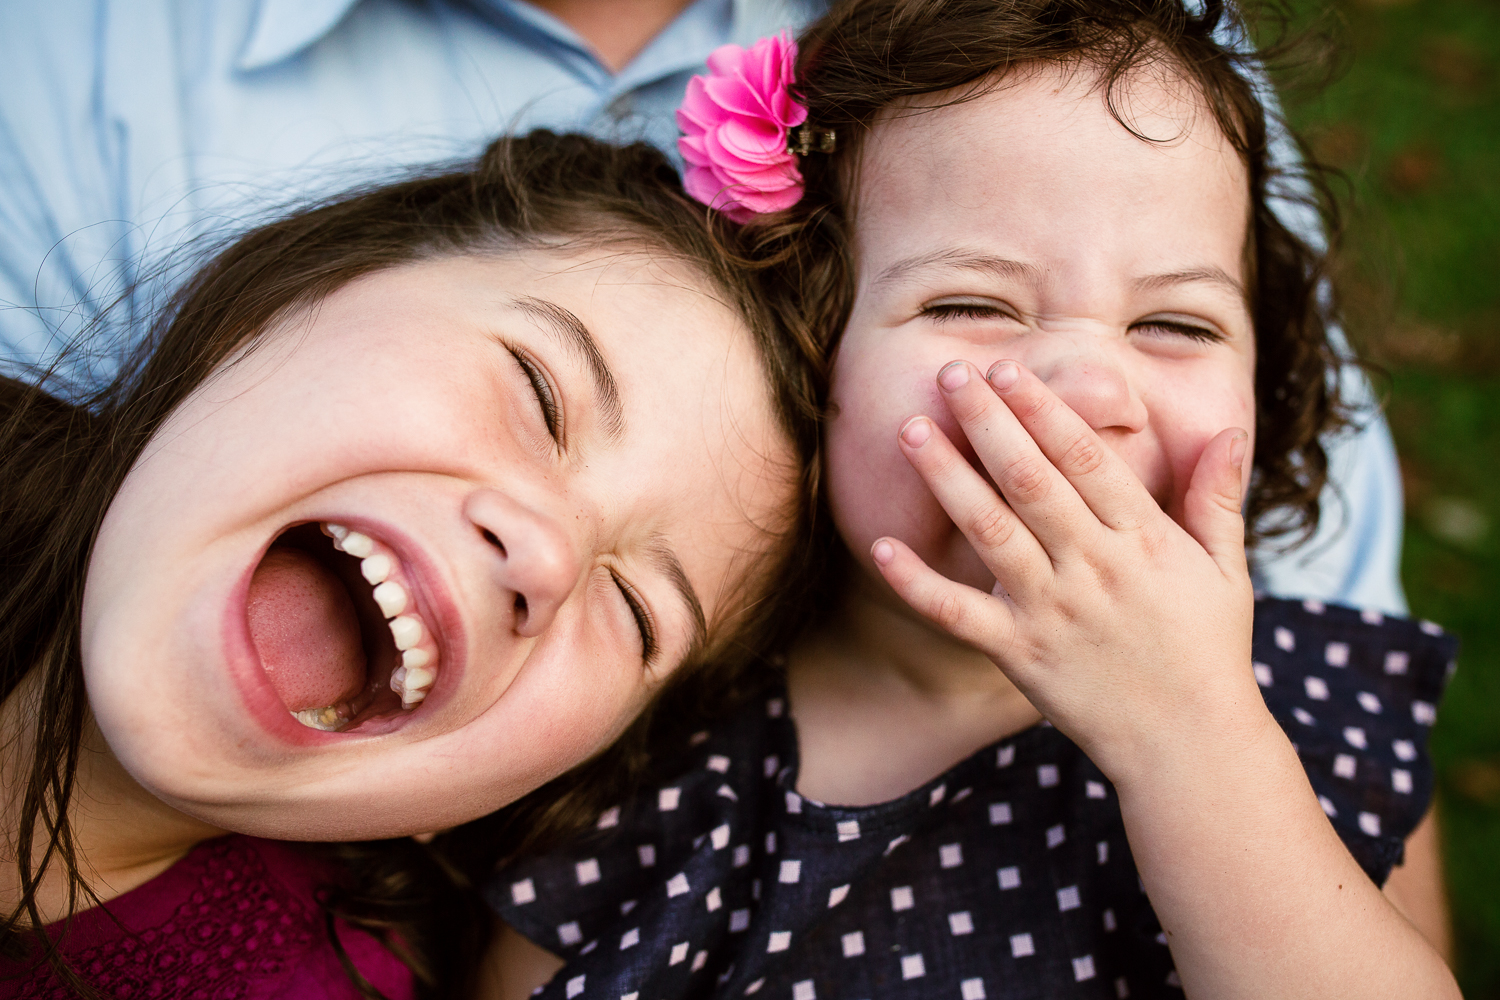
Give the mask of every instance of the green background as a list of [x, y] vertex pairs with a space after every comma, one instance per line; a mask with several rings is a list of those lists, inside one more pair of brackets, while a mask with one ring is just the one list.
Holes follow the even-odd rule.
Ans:
[[1345, 180], [1336, 186], [1348, 226], [1336, 266], [1350, 334], [1363, 356], [1385, 369], [1377, 378], [1401, 458], [1407, 506], [1403, 578], [1414, 614], [1437, 621], [1460, 635], [1463, 649], [1432, 739], [1439, 781], [1438, 801], [1462, 988], [1468, 1000], [1500, 1000], [1500, 1], [1484, 0], [1293, 0], [1299, 27], [1329, 31], [1345, 52], [1331, 85], [1312, 86], [1304, 72], [1284, 85], [1289, 116], [1318, 159], [1342, 170]]

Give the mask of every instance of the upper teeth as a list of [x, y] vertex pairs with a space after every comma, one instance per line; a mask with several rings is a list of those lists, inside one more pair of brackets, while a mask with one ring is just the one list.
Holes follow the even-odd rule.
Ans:
[[415, 617], [403, 615], [389, 621], [389, 626], [397, 649], [404, 651], [416, 646], [423, 636], [423, 629], [420, 620]]
[[[427, 631], [417, 612], [409, 610], [410, 596], [404, 584], [390, 578], [397, 568], [394, 559], [386, 553], [376, 551], [376, 543], [369, 536], [340, 524], [324, 523], [321, 527], [336, 549], [360, 559], [360, 571], [365, 580], [372, 585], [372, 596], [389, 626], [395, 646], [401, 654], [401, 662], [393, 671], [390, 680], [391, 690], [401, 697], [404, 708], [411, 709], [424, 700], [436, 678], [436, 652], [427, 639]], [[304, 725], [325, 730], [336, 730], [344, 726], [354, 712], [339, 705], [326, 708], [305, 710], [291, 713]]]
[[387, 555], [378, 554], [363, 559], [360, 565], [361, 573], [368, 582], [373, 585], [382, 583], [387, 579], [393, 567], [392, 560]]
[[374, 587], [372, 594], [382, 613], [386, 618], [391, 618], [400, 614], [407, 608], [407, 595], [405, 590], [398, 582], [387, 580]]
[[336, 534], [334, 546], [351, 555], [362, 559], [372, 554], [374, 550], [374, 543], [369, 537], [361, 533], [349, 530], [341, 539]]

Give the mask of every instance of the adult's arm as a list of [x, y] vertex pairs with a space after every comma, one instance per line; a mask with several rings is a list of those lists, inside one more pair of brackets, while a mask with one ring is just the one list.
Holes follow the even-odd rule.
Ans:
[[1450, 967], [1454, 959], [1451, 923], [1448, 912], [1435, 813], [1431, 809], [1405, 843], [1405, 856], [1402, 864], [1393, 868], [1384, 888], [1385, 895], [1409, 922], [1416, 927]]
[[541, 948], [502, 920], [496, 918], [490, 944], [482, 962], [475, 995], [476, 1000], [525, 1000], [538, 988], [546, 984], [565, 963], [561, 958]]

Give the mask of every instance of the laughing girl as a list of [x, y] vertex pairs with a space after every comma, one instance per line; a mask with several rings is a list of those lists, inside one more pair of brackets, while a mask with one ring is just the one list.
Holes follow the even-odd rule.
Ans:
[[[509, 930], [493, 952], [498, 994], [517, 998], [555, 972], [542, 997], [1007, 1000], [1063, 998], [1457, 997], [1451, 973], [1383, 885], [1405, 852], [1432, 793], [1425, 745], [1454, 645], [1436, 626], [1312, 603], [1254, 598], [1245, 544], [1269, 523], [1314, 525], [1325, 462], [1319, 435], [1338, 425], [1337, 362], [1319, 304], [1320, 256], [1285, 227], [1275, 205], [1287, 189], [1270, 156], [1272, 131], [1233, 12], [1214, 0], [849, 0], [809, 31], [797, 69], [801, 107], [785, 95], [793, 58], [784, 42], [719, 53], [681, 112], [691, 189], [784, 245], [832, 347], [825, 497], [844, 552], [825, 608], [758, 701], [713, 723], [659, 785], [602, 813], [591, 837], [502, 871], [488, 892]], [[531, 983], [511, 972], [534, 960]]]
[[[76, 407], [16, 381], [0, 386], [0, 550], [7, 573], [0, 605], [5, 864], [4, 996], [411, 996], [414, 979], [442, 995], [441, 939], [380, 917], [370, 900], [425, 875], [385, 868], [381, 884], [271, 841], [391, 839], [462, 823], [516, 798], [607, 747], [681, 664], [743, 645], [771, 612], [766, 582], [795, 552], [812, 433], [801, 357], [658, 152], [540, 133], [496, 142], [472, 168], [355, 193], [249, 232], [208, 263], [173, 303], [146, 352], [100, 397]], [[333, 898], [362, 902], [372, 936], [334, 919]]]

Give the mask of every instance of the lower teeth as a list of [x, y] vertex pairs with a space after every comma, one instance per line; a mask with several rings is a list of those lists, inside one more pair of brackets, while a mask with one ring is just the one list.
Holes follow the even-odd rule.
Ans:
[[308, 709], [292, 712], [293, 717], [305, 726], [323, 731], [336, 731], [342, 728], [348, 720], [336, 705], [322, 708]]

